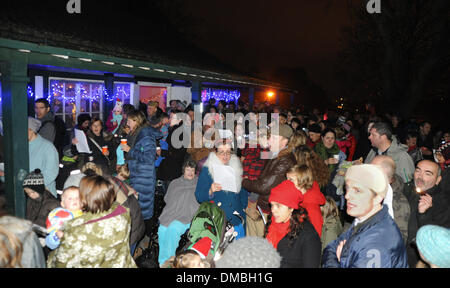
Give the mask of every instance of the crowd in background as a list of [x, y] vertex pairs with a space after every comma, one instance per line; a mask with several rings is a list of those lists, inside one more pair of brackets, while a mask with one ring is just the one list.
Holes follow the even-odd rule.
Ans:
[[[81, 113], [72, 133], [68, 133], [50, 110], [50, 105], [44, 98], [35, 102], [36, 117], [28, 119], [30, 170], [23, 183], [26, 200], [26, 219], [20, 219], [7, 214], [8, 203], [0, 197], [0, 267], [138, 267], [143, 256], [157, 258], [156, 267], [314, 267], [365, 268], [450, 267], [450, 129], [425, 120], [403, 119], [395, 114], [378, 115], [373, 110], [360, 113], [346, 111], [287, 109], [265, 103], [255, 103], [253, 108], [241, 101], [228, 103], [212, 99], [204, 105], [201, 121], [194, 121], [194, 106], [175, 100], [163, 112], [158, 102], [140, 103], [139, 107], [117, 101], [106, 122]], [[206, 236], [186, 249], [179, 249], [180, 242], [193, 225], [194, 217], [204, 202], [213, 203], [222, 210], [230, 231], [234, 231], [234, 240], [216, 260], [208, 256], [217, 244]], [[217, 166], [230, 172], [229, 183], [217, 183], [220, 177]], [[232, 130], [227, 132], [227, 117], [234, 117]], [[86, 143], [89, 151], [82, 150], [81, 143]], [[236, 112], [248, 117], [235, 117]], [[263, 116], [269, 121], [262, 126]]]

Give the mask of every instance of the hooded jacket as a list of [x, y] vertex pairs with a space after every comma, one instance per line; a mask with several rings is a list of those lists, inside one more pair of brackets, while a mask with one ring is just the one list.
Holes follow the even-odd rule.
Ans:
[[320, 238], [322, 233], [323, 220], [322, 213], [319, 207], [325, 204], [326, 200], [324, 196], [320, 190], [318, 183], [314, 181], [312, 188], [308, 190], [304, 195], [304, 199], [300, 206], [306, 209], [311, 223], [314, 227]]
[[[383, 206], [381, 210], [363, 222], [356, 225], [354, 224], [345, 232], [327, 246], [323, 252], [322, 261], [323, 268], [408, 268], [406, 249], [399, 230], [391, 216], [389, 215], [387, 206]], [[337, 259], [336, 250], [340, 242], [346, 240], [346, 242], [342, 249], [340, 261]]]
[[[396, 137], [392, 135], [392, 142], [390, 147], [380, 155], [386, 155], [392, 157], [396, 165], [396, 169], [395, 173], [401, 176], [404, 183], [408, 183], [413, 180], [413, 175], [415, 170], [415, 166], [411, 156], [407, 153], [408, 149], [406, 145], [399, 143]], [[366, 158], [364, 162], [366, 164], [370, 164], [375, 157], [379, 154], [377, 148], [373, 147], [370, 151]]]

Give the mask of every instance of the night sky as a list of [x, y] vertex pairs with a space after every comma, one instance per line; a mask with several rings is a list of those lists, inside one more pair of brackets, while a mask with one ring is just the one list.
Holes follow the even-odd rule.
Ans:
[[[97, 38], [100, 42], [107, 37], [114, 43], [122, 41], [131, 46], [139, 41], [142, 46], [151, 47], [171, 42], [165, 38], [182, 38], [208, 52], [225, 63], [236, 68], [246, 74], [262, 78], [270, 81], [274, 72], [287, 68], [302, 68], [306, 71], [307, 77], [330, 94], [338, 93], [334, 73], [334, 67], [339, 47], [339, 40], [342, 28], [349, 25], [346, 2], [335, 0], [298, 0], [284, 1], [262, 0], [219, 1], [203, 0], [190, 1], [176, 0], [157, 1], [117, 0], [97, 0], [93, 1], [81, 0], [82, 14], [67, 14], [66, 9], [67, 0], [51, 1], [47, 0], [33, 1], [7, 0], [2, 3], [3, 14], [8, 13], [10, 20], [24, 22], [32, 26], [37, 26], [41, 23], [47, 23], [42, 29], [49, 28], [58, 32], [69, 33], [91, 40]], [[179, 47], [178, 52], [181, 58], [183, 48], [176, 43], [170, 43], [170, 48]], [[178, 35], [172, 33], [172, 28], [178, 31]]]
[[309, 78], [322, 87], [329, 93], [336, 92], [336, 83], [334, 77], [334, 67], [339, 45], [341, 29], [350, 24], [345, 1], [328, 0], [298, 1], [218, 1], [198, 0], [194, 4], [186, 5], [188, 9], [184, 13], [201, 19], [205, 25], [197, 27], [198, 37], [195, 41], [198, 45], [225, 61], [249, 73], [258, 73], [268, 79], [277, 69], [303, 67], [306, 71]]

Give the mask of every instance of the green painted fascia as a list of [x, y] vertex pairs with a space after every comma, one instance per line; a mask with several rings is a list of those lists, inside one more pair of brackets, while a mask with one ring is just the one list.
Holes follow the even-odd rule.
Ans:
[[[28, 53], [29, 64], [37, 64], [84, 69], [129, 74], [138, 76], [191, 81], [213, 82], [239, 86], [256, 86], [277, 89], [294, 91], [287, 88], [281, 87], [276, 84], [248, 77], [243, 77], [235, 75], [224, 74], [198, 69], [179, 66], [171, 66], [136, 60], [116, 57], [105, 55], [37, 44], [33, 43], [1, 38], [0, 39], [0, 59], [6, 60], [11, 59], [11, 54], [8, 49], [21, 54], [18, 50], [24, 50], [31, 51]], [[70, 56], [66, 59], [53, 56], [51, 54]], [[102, 63], [100, 61], [111, 62], [119, 65], [110, 65]], [[91, 59], [93, 62], [80, 61], [79, 58]], [[145, 70], [137, 67], [147, 67], [153, 70]], [[158, 68], [165, 71], [163, 72], [153, 71]], [[121, 65], [131, 65], [134, 67], [126, 67]], [[227, 81], [221, 79], [232, 80]]]

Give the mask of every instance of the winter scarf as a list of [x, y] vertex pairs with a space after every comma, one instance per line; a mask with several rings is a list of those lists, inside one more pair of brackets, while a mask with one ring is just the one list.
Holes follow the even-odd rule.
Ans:
[[277, 249], [278, 243], [288, 234], [289, 230], [289, 228], [290, 220], [284, 223], [276, 223], [273, 217], [272, 216], [271, 224], [269, 227], [268, 232], [266, 236], [266, 239], [273, 245], [275, 249]]
[[[334, 155], [338, 155], [340, 151], [339, 147], [335, 142], [332, 148], [326, 148], [323, 143], [324, 142], [320, 141], [316, 145], [314, 149], [319, 156], [322, 160], [326, 160], [330, 158], [333, 158]], [[336, 169], [337, 165], [338, 164], [329, 164], [328, 167], [331, 173]]]
[[[229, 162], [227, 166], [228, 166], [232, 167], [235, 173], [235, 177], [237, 186], [237, 192], [235, 193], [240, 193], [241, 189], [243, 170], [242, 165], [238, 157], [234, 155], [232, 155]], [[204, 165], [204, 166], [208, 167], [208, 171], [211, 176], [211, 177], [214, 181], [214, 168], [213, 170], [214, 165], [224, 165], [221, 161], [216, 155], [215, 152], [211, 152], [206, 161]]]

